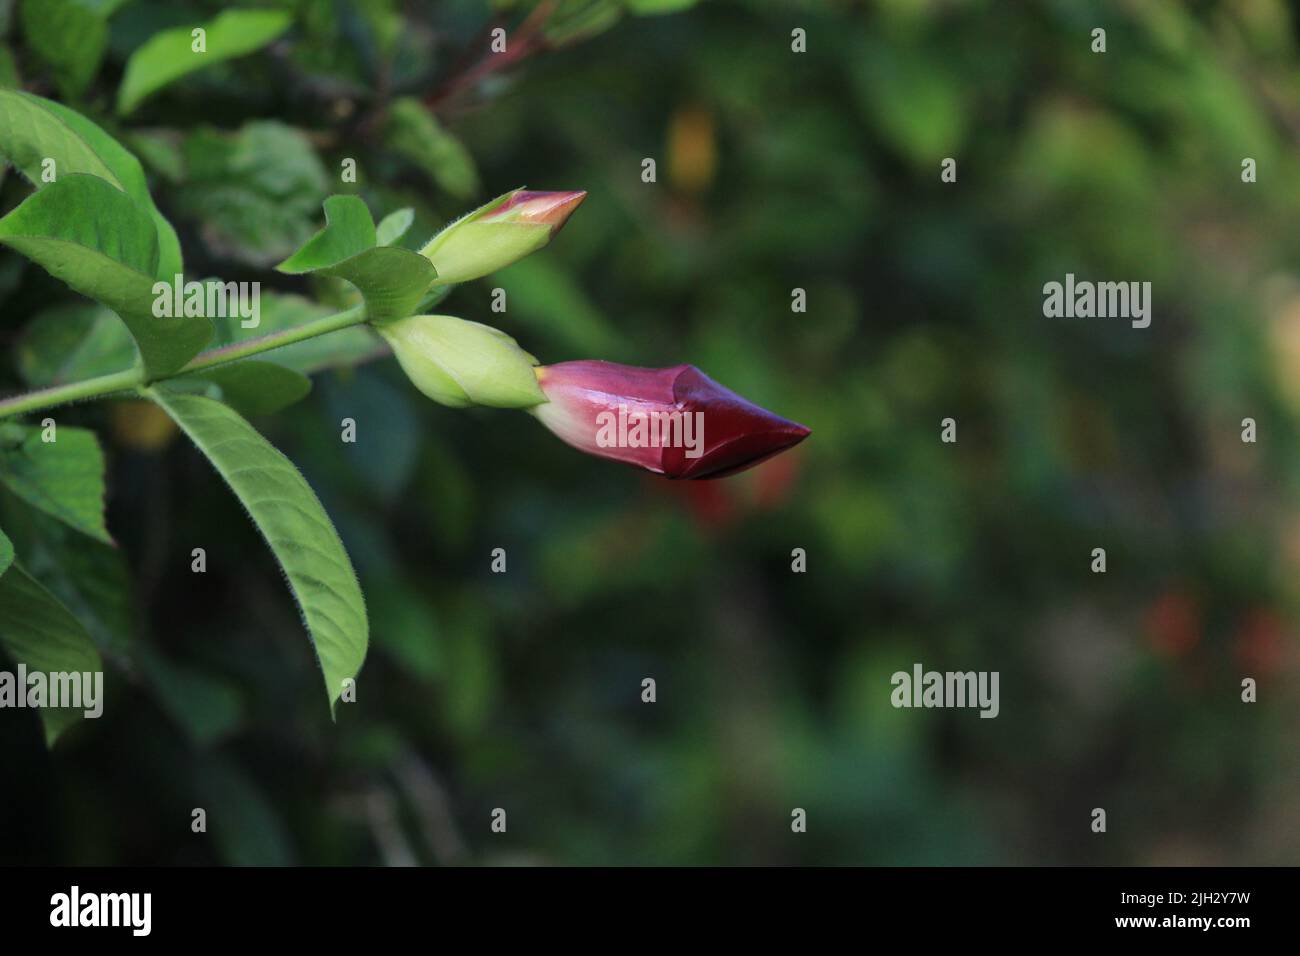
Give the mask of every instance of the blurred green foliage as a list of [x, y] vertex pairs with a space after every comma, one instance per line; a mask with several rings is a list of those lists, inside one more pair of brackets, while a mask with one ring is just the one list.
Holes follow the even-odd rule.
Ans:
[[[189, 274], [262, 281], [287, 325], [346, 296], [337, 284], [267, 271], [319, 227], [325, 194], [357, 193], [378, 217], [411, 206], [410, 249], [474, 204], [515, 186], [590, 191], [582, 210], [544, 252], [457, 292], [438, 309], [500, 326], [546, 363], [587, 357], [658, 366], [685, 362], [815, 432], [798, 450], [730, 481], [675, 485], [575, 454], [522, 414], [438, 408], [420, 397], [368, 340], [294, 364], [318, 372], [311, 398], [256, 424], [301, 467], [338, 526], [366, 591], [374, 636], [355, 702], [331, 724], [293, 605], [272, 560], [213, 471], [143, 402], [79, 406], [65, 417], [106, 437], [112, 547], [82, 541], [6, 496], [0, 517], [37, 578], [79, 612], [111, 661], [107, 709], [46, 753], [30, 711], [0, 719], [0, 861], [74, 863], [1294, 863], [1300, 854], [1295, 570], [1300, 559], [1300, 231], [1300, 27], [1282, 0], [1233, 3], [709, 2], [418, 3], [286, 0], [293, 26], [258, 54], [197, 71], [114, 118], [125, 61], [155, 33], [210, 20], [215, 2], [4, 3], [0, 76], [87, 113], [142, 158], [159, 208], [178, 226]], [[82, 329], [77, 361], [101, 372], [120, 344], [59, 284], [8, 251], [0, 260], [8, 390], [60, 379], [32, 343]], [[918, 661], [931, 669], [1000, 671], [1001, 715], [893, 709], [888, 677]], [[1154, 323], [1043, 318], [1042, 285], [1065, 275], [1154, 283]], [[95, 8], [108, 32], [92, 71], [93, 34], [54, 45], [37, 21]], [[500, 24], [517, 51], [489, 68], [489, 27]], [[8, 175], [0, 199], [9, 210], [30, 188]], [[190, 833], [191, 807], [207, 808], [209, 835]], [[358, 444], [339, 444], [340, 418], [358, 421]], [[1091, 808], [1107, 808], [1109, 833], [1089, 832]], [[959, 442], [940, 444], [939, 421], [957, 418]], [[1107, 548], [1108, 573], [1089, 573], [1092, 548]], [[190, 573], [190, 548], [202, 545], [209, 572]], [[1239, 701], [1245, 676], [1259, 681], [1259, 703]], [[790, 833], [793, 807], [808, 810], [808, 833]], [[508, 833], [489, 832], [494, 807], [508, 810]], [[1242, 418], [1258, 421], [1259, 443], [1240, 441]], [[495, 547], [507, 549], [508, 573], [489, 573]], [[943, 158], [958, 159], [957, 183], [940, 182]], [[807, 549], [808, 572], [790, 573], [794, 547]], [[642, 678], [657, 680], [657, 703], [641, 703]], [[492, 288], [507, 290], [507, 313], [490, 311]], [[793, 288], [807, 290], [808, 312], [791, 313]], [[1243, 158], [1258, 162], [1258, 182], [1242, 183]], [[640, 180], [645, 157], [657, 159], [658, 182]], [[1107, 30], [1107, 52], [1091, 52], [1093, 28]], [[793, 28], [806, 30], [807, 53], [791, 52]]]

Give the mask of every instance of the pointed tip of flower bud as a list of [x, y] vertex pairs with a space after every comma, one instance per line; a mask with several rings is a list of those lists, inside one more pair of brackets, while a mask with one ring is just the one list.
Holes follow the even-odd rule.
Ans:
[[420, 251], [437, 269], [436, 284], [445, 285], [468, 281], [506, 267], [545, 246], [554, 236], [586, 197], [586, 191], [567, 191], [547, 192], [516, 189], [497, 198], [449, 225], [430, 240]]
[[812, 433], [808, 428], [767, 411], [713, 381], [693, 366], [683, 365], [660, 369], [648, 369], [597, 361], [577, 361], [539, 368], [536, 375], [549, 403], [533, 408], [534, 414], [563, 441], [587, 453], [632, 464], [674, 479], [718, 478], [743, 471], [800, 443]]
[[674, 383], [674, 397], [678, 406], [690, 410], [699, 410], [702, 416], [705, 453], [697, 458], [688, 457], [684, 448], [669, 448], [664, 451], [665, 474], [678, 479], [721, 478], [746, 470], [797, 445], [811, 434], [811, 429], [775, 414], [747, 400], [717, 383], [693, 366], [683, 366]]
[[509, 195], [507, 199], [484, 216], [482, 221], [489, 222], [499, 221], [541, 224], [550, 226], [552, 236], [560, 230], [571, 215], [586, 198], [587, 191], [534, 191], [519, 189]]

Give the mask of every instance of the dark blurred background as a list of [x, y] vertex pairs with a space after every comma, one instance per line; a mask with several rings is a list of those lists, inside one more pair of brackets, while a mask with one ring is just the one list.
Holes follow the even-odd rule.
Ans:
[[[355, 190], [377, 215], [414, 206], [413, 247], [454, 216], [511, 187], [589, 190], [586, 202], [550, 247], [500, 274], [457, 289], [438, 310], [500, 326], [545, 363], [594, 357], [653, 367], [688, 362], [758, 403], [814, 429], [801, 447], [733, 480], [676, 484], [577, 454], [519, 412], [444, 409], [421, 398], [390, 358], [322, 369], [307, 401], [254, 424], [301, 467], [340, 529], [367, 594], [373, 635], [357, 698], [331, 723], [308, 640], [276, 564], [217, 475], [153, 408], [128, 402], [81, 406], [59, 419], [96, 428], [109, 458], [109, 524], [120, 549], [63, 540], [112, 598], [85, 596], [100, 642], [118, 651], [104, 718], [80, 725], [47, 754], [30, 710], [0, 719], [0, 861], [29, 863], [444, 864], [1295, 864], [1300, 857], [1300, 700], [1296, 643], [1300, 384], [1300, 25], [1278, 0], [1231, 3], [745, 2], [516, 5], [295, 2], [295, 28], [269, 50], [178, 82], [120, 124], [108, 110], [126, 55], [157, 30], [210, 17], [215, 5], [137, 0], [115, 10], [104, 68], [75, 106], [105, 125], [144, 160], [159, 205], [180, 230], [189, 273], [263, 281], [263, 299], [299, 317], [346, 293], [269, 270], [321, 224], [320, 199]], [[7, 251], [0, 256], [6, 391], [19, 390], [25, 330], [53, 309], [94, 310]], [[890, 674], [919, 662], [928, 669], [1000, 671], [1001, 714], [892, 708]], [[1043, 317], [1041, 287], [1065, 274], [1154, 284], [1153, 323]], [[12, 15], [6, 34], [12, 82], [59, 96]], [[526, 43], [510, 61], [485, 68], [489, 28], [498, 23]], [[339, 443], [340, 418], [358, 421], [357, 444]], [[209, 833], [190, 833], [192, 807], [208, 810]], [[191, 548], [207, 548], [208, 573], [190, 573]], [[347, 157], [358, 159], [359, 183], [337, 182]], [[958, 443], [940, 443], [942, 418], [957, 419]], [[5, 209], [31, 188], [8, 176]], [[1258, 681], [1258, 704], [1240, 701], [1244, 677]], [[957, 183], [940, 182], [943, 158], [957, 159]], [[1107, 573], [1090, 572], [1094, 547], [1107, 549]], [[494, 807], [508, 811], [507, 833], [490, 832]], [[506, 315], [489, 310], [496, 286], [508, 292]], [[490, 573], [496, 547], [507, 549], [508, 573]], [[1107, 809], [1107, 833], [1090, 831], [1094, 807]], [[791, 572], [792, 548], [806, 549], [807, 573]], [[794, 807], [807, 810], [807, 833], [791, 833]], [[792, 289], [806, 289], [807, 313], [791, 312]], [[792, 29], [806, 30], [807, 53], [791, 52]], [[1245, 417], [1257, 421], [1258, 443], [1240, 440]], [[641, 702], [644, 677], [657, 681], [657, 703]], [[1245, 157], [1257, 161], [1258, 182], [1241, 182]]]

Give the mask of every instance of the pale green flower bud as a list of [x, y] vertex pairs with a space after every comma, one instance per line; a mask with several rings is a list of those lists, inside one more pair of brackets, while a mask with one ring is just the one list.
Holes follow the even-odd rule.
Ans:
[[418, 315], [374, 326], [392, 347], [401, 366], [412, 382], [422, 393], [441, 404], [453, 407], [481, 405], [505, 408], [526, 408], [545, 402], [533, 368], [537, 360], [520, 348], [513, 338], [497, 329], [479, 323], [443, 315]]
[[546, 245], [586, 196], [585, 192], [538, 192], [519, 189], [503, 195], [447, 226], [419, 251], [432, 262], [438, 273], [435, 285], [445, 285], [468, 281], [506, 267]]

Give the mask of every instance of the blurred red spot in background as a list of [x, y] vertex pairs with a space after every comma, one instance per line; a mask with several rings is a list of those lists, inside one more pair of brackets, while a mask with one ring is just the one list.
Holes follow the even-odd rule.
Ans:
[[1249, 676], [1266, 676], [1277, 671], [1283, 660], [1287, 636], [1284, 626], [1279, 616], [1269, 608], [1257, 607], [1247, 613], [1234, 634], [1232, 649], [1237, 662]]
[[1155, 651], [1167, 657], [1176, 658], [1183, 656], [1200, 641], [1200, 611], [1194, 598], [1181, 588], [1170, 588], [1154, 600], [1145, 611], [1145, 628], [1149, 642]]
[[719, 532], [752, 514], [777, 508], [791, 499], [798, 485], [802, 469], [802, 449], [795, 449], [769, 460], [747, 472], [722, 479], [697, 481], [667, 481], [655, 476], [646, 479], [653, 493], [665, 495], [689, 512], [701, 529], [707, 532]]

